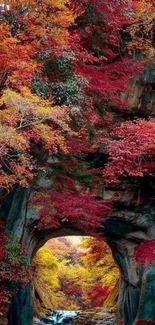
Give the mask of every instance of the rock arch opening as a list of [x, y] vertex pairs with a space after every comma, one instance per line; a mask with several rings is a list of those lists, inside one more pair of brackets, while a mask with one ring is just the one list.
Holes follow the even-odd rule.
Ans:
[[[155, 309], [153, 297], [154, 279], [154, 263], [148, 266], [141, 267], [137, 266], [133, 259], [133, 253], [136, 246], [153, 238], [154, 230], [154, 207], [150, 206], [142, 207], [138, 209], [134, 207], [124, 207], [122, 206], [113, 213], [109, 217], [105, 224], [104, 229], [102, 234], [111, 248], [115, 259], [120, 269], [121, 278], [120, 276], [119, 295], [117, 309], [117, 317], [127, 325], [135, 324], [140, 319], [148, 319], [155, 323]], [[47, 230], [38, 230], [36, 224], [38, 216], [36, 212], [29, 203], [29, 199], [33, 192], [32, 190], [18, 189], [8, 195], [2, 207], [1, 214], [6, 220], [7, 230], [15, 235], [20, 241], [24, 247], [29, 257], [32, 258], [40, 247], [41, 247], [51, 238], [70, 235], [84, 235], [84, 231], [78, 229], [74, 226], [68, 223], [62, 225], [61, 229], [55, 230], [51, 229]], [[8, 325], [31, 325], [33, 318], [32, 286], [29, 284], [25, 287], [20, 289], [16, 295], [11, 300], [8, 316]], [[135, 214], [137, 222], [134, 222]]]
[[[33, 283], [34, 287], [34, 310], [36, 315], [40, 317], [47, 313], [48, 310], [51, 310], [45, 318], [45, 323], [48, 319], [55, 324], [57, 324], [58, 318], [60, 323], [62, 317], [62, 325], [65, 318], [69, 321], [69, 317], [75, 316], [78, 311], [82, 312], [88, 310], [99, 312], [98, 308], [103, 309], [103, 307], [110, 308], [115, 307], [118, 294], [118, 287], [119, 271], [112, 256], [112, 252], [103, 239], [99, 238], [82, 236], [66, 236], [48, 240], [46, 244], [39, 249], [35, 255], [32, 261], [35, 268], [35, 274]], [[87, 312], [87, 317], [89, 316], [89, 312]]]

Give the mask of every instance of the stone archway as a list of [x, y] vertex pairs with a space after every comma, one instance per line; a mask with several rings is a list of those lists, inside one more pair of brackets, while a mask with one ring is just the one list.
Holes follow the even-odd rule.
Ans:
[[[111, 248], [115, 259], [120, 269], [121, 274], [117, 314], [120, 321], [126, 325], [136, 324], [136, 320], [145, 319], [150, 319], [154, 325], [155, 323], [155, 266], [154, 264], [144, 269], [137, 267], [132, 258], [134, 247], [144, 241], [153, 237], [155, 227], [155, 223], [153, 215], [154, 207], [147, 212], [142, 206], [137, 215], [138, 215], [137, 222], [133, 222], [135, 212], [133, 208], [117, 211], [110, 217], [106, 223], [103, 235], [105, 236], [108, 244]], [[27, 203], [33, 192], [31, 189], [22, 189], [18, 188], [8, 195], [2, 207], [1, 214], [6, 220], [7, 229], [15, 234], [24, 246], [30, 258], [48, 239], [64, 235], [80, 235], [81, 233], [72, 226], [66, 223], [62, 225], [61, 229], [54, 231], [50, 230], [44, 231], [38, 231], [36, 226], [37, 222], [37, 214], [34, 208]], [[8, 325], [32, 325], [33, 314], [32, 305], [32, 292], [31, 283], [24, 288], [20, 290], [16, 296], [12, 298], [8, 318]]]

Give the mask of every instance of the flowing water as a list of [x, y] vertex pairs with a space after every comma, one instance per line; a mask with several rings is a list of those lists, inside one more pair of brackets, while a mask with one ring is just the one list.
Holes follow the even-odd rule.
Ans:
[[71, 325], [73, 324], [73, 320], [80, 314], [80, 312], [70, 311], [64, 311], [59, 310], [55, 311], [49, 311], [47, 315], [41, 319], [34, 318], [34, 325], [61, 325]]
[[111, 310], [106, 308], [100, 308], [95, 311], [91, 310], [87, 310], [82, 312], [76, 311], [62, 311], [64, 310], [49, 311], [46, 316], [39, 320], [38, 318], [34, 318], [34, 325], [73, 325], [73, 322], [76, 318], [78, 315], [78, 319], [77, 321], [78, 325], [83, 325], [87, 324], [92, 325], [116, 325], [116, 317], [115, 312]]

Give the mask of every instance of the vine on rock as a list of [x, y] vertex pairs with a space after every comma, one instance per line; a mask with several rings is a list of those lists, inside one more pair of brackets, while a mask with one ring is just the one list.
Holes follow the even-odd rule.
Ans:
[[155, 239], [153, 239], [151, 240], [145, 241], [145, 242], [139, 245], [135, 248], [135, 252], [134, 257], [137, 262], [141, 265], [144, 266], [151, 263], [155, 263]]

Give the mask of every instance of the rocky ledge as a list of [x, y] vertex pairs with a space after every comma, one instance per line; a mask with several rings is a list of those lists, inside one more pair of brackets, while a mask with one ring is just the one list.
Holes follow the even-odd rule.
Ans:
[[116, 325], [116, 317], [114, 309], [98, 308], [99, 309], [89, 310], [88, 310], [84, 312], [78, 317], [77, 317], [73, 323], [75, 325]]

